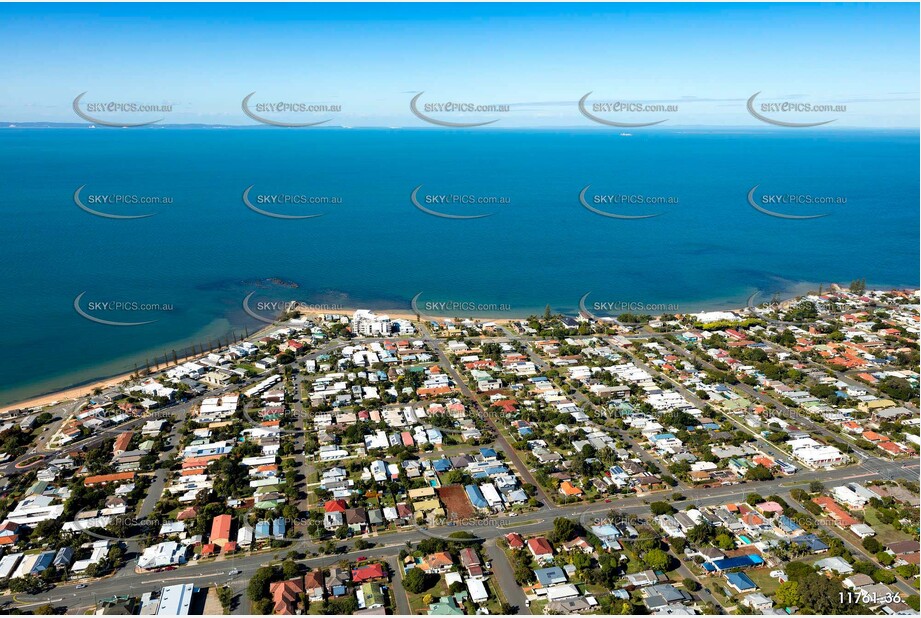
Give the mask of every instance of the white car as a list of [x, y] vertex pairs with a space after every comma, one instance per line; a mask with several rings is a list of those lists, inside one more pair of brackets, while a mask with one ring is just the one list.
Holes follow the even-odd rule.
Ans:
[[777, 579], [782, 578], [787, 578], [786, 573], [782, 570], [774, 570], [769, 573], [769, 577]]

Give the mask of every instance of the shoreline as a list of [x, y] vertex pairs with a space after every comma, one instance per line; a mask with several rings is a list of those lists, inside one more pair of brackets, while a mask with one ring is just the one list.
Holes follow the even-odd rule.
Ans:
[[[54, 390], [32, 396], [28, 398], [7, 404], [0, 405], [0, 413], [7, 412], [12, 410], [51, 406], [84, 398], [90, 395], [98, 388], [103, 390], [129, 380], [136, 374], [132, 371], [91, 379], [83, 383], [70, 385], [58, 390]], [[202, 354], [196, 353], [177, 357], [178, 362], [169, 364], [158, 370], [153, 370], [153, 373], [159, 373], [168, 368], [187, 362], [196, 358], [201, 358]], [[250, 334], [250, 338], [261, 336], [270, 329], [278, 328], [278, 324], [266, 325]], [[140, 376], [144, 378], [148, 376]]]
[[[81, 384], [76, 384], [7, 404], [0, 405], [0, 412], [27, 408], [42, 407], [75, 400], [88, 396], [97, 388], [105, 389], [130, 379], [135, 373], [130, 371], [90, 380]], [[324, 315], [350, 315], [357, 309], [368, 309], [381, 315], [386, 315], [393, 319], [403, 319], [416, 322], [416, 313], [399, 308], [392, 309], [367, 307], [343, 307], [320, 309], [313, 309], [308, 307], [298, 307], [297, 312], [300, 316], [312, 317]], [[430, 315], [419, 312], [419, 318], [423, 321], [434, 319], [470, 319], [489, 322], [505, 322], [527, 318], [535, 313], [523, 315], [470, 315], [466, 316], [438, 315]], [[281, 327], [284, 323], [265, 324], [256, 331], [250, 333], [249, 339], [261, 337], [267, 332]], [[709, 311], [743, 311], [749, 308], [743, 305], [729, 308], [721, 307]], [[798, 293], [780, 301], [784, 303], [812, 293], [812, 290]], [[200, 358], [202, 354], [191, 354], [179, 358], [178, 365], [195, 358]], [[885, 288], [876, 291], [889, 291], [913, 288]], [[675, 314], [699, 312], [683, 312], [679, 311]], [[839, 289], [846, 290], [844, 286], [839, 285]], [[166, 367], [176, 366], [172, 363]]]

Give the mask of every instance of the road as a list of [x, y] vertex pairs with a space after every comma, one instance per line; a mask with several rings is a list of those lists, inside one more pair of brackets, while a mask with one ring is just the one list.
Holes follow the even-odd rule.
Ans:
[[[244, 554], [211, 562], [184, 565], [174, 572], [156, 573], [138, 573], [124, 568], [118, 576], [93, 582], [85, 589], [77, 590], [71, 585], [62, 585], [39, 595], [17, 595], [18, 602], [32, 605], [52, 602], [72, 608], [85, 608], [93, 605], [96, 599], [123, 593], [127, 590], [146, 591], [177, 582], [187, 582], [202, 586], [223, 585], [227, 580], [227, 572], [234, 568], [242, 570], [241, 578], [246, 580], [261, 566], [284, 556], [289, 550], [318, 551], [318, 545], [306, 539], [287, 549], [255, 554]], [[450, 527], [450, 532], [466, 531], [485, 541], [495, 539], [513, 530], [524, 535], [540, 533], [552, 528], [554, 518], [561, 517], [587, 522], [615, 508], [620, 512], [639, 515], [649, 513], [645, 498], [629, 497], [608, 504], [601, 502], [588, 505], [570, 505], [549, 507], [522, 517], [522, 524], [509, 527], [475, 525]], [[855, 466], [828, 471], [800, 473], [794, 476], [753, 484], [690, 490], [685, 492], [688, 501], [700, 506], [709, 506], [742, 500], [748, 492], [757, 491], [765, 495], [786, 490], [795, 485], [804, 485], [813, 480], [821, 480], [828, 488], [854, 481], [868, 481], [881, 478], [878, 473], [872, 473]], [[411, 527], [402, 531], [380, 535], [372, 540], [382, 544], [370, 549], [327, 556], [313, 557], [299, 561], [314, 568], [327, 567], [344, 559], [355, 559], [359, 556], [385, 559], [397, 555], [407, 542], [416, 542], [425, 531]], [[1, 595], [0, 602], [16, 602], [11, 595]], [[656, 501], [656, 496], [647, 496], [648, 501]], [[662, 499], [668, 500], [667, 493], [662, 493]], [[447, 529], [441, 528], [438, 533], [444, 534]]]
[[526, 601], [526, 597], [522, 589], [515, 580], [513, 569], [504, 551], [497, 545], [496, 540], [492, 540], [483, 544], [491, 565], [491, 569], [493, 574], [492, 585], [501, 589], [503, 595], [508, 603], [515, 607], [514, 614], [523, 615], [530, 615], [531, 613]]
[[[628, 431], [605, 425], [605, 429], [616, 433], [622, 440], [630, 445], [630, 451], [644, 461], [653, 465], [656, 469], [660, 469], [665, 465], [662, 461], [657, 459], [646, 449], [640, 446], [638, 442], [630, 435]], [[534, 351], [532, 345], [527, 345], [526, 348], [529, 357], [542, 372], [551, 368], [549, 364]], [[580, 390], [574, 389], [574, 397], [583, 409], [594, 410], [598, 415], [603, 416], [589, 399], [580, 391]], [[681, 489], [687, 489], [691, 486], [679, 479], [675, 479]], [[621, 348], [618, 348], [621, 353], [629, 355], [627, 351]]]
[[[19, 457], [0, 465], [0, 473], [7, 477], [24, 472], [35, 466], [23, 469], [17, 469], [15, 465], [37, 455], [52, 455], [52, 459], [61, 451], [53, 449], [48, 449], [47, 444], [56, 433], [65, 420], [74, 414], [87, 399], [83, 398], [76, 401], [63, 402], [47, 408], [44, 411], [52, 415], [56, 420], [42, 427], [39, 435], [29, 447], [28, 451]], [[24, 417], [10, 420], [16, 423]]]
[[697, 592], [686, 591], [702, 603], [710, 603], [717, 611], [726, 610], [712, 594], [711, 594], [706, 586], [706, 582], [700, 582], [699, 580], [684, 563], [680, 556], [676, 556], [679, 561], [679, 566], [676, 570], [684, 580], [690, 579], [696, 581], [701, 584], [701, 588]]
[[[813, 421], [806, 416], [788, 407], [762, 391], [742, 382], [732, 385], [732, 387], [746, 395], [752, 400], [757, 400], [775, 409], [779, 416], [795, 420], [804, 428], [830, 439], [841, 440], [844, 436], [832, 432], [821, 424]], [[709, 362], [693, 356], [685, 349], [667, 340], [663, 340], [663, 343], [675, 352], [699, 363], [704, 367], [713, 371], [720, 371]], [[863, 459], [880, 458], [874, 454], [870, 454], [844, 440], [852, 451]], [[749, 428], [749, 432], [754, 433]]]
[[402, 584], [403, 576], [403, 568], [398, 555], [388, 557], [387, 562], [393, 574], [392, 588], [394, 593], [395, 613], [401, 615], [410, 615], [411, 613], [408, 598], [405, 590]]
[[[470, 532], [486, 542], [485, 550], [493, 565], [495, 579], [510, 603], [526, 610], [523, 593], [517, 585], [507, 559], [493, 541], [511, 530], [524, 534], [540, 533], [550, 529], [555, 517], [568, 517], [586, 522], [615, 508], [622, 513], [647, 514], [647, 501], [668, 500], [666, 491], [646, 497], [626, 497], [609, 503], [579, 504], [556, 506], [535, 481], [529, 470], [482, 407], [479, 400], [447, 358], [439, 342], [426, 330], [426, 342], [438, 353], [439, 361], [455, 382], [461, 393], [476, 405], [480, 415], [494, 428], [500, 446], [516, 469], [521, 478], [535, 486], [544, 505], [540, 510], [523, 516], [521, 525], [503, 527], [500, 522], [490, 526], [477, 525], [452, 527], [449, 531], [442, 529], [431, 531], [436, 536], [462, 531]], [[87, 588], [78, 590], [72, 585], [62, 585], [40, 595], [0, 595], [0, 601], [15, 602], [21, 608], [46, 603], [65, 605], [72, 610], [92, 607], [99, 598], [123, 593], [127, 590], [151, 590], [174, 582], [190, 582], [202, 587], [227, 584], [230, 569], [240, 569], [242, 574], [231, 582], [235, 590], [261, 566], [278, 559], [292, 549], [318, 554], [319, 545], [306, 538], [287, 550], [240, 555], [209, 562], [188, 564], [174, 572], [156, 573], [138, 573], [130, 568], [122, 568], [115, 576], [91, 582]], [[745, 494], [754, 491], [767, 495], [818, 480], [831, 487], [857, 480], [864, 481], [905, 476], [908, 469], [918, 466], [874, 458], [870, 462], [829, 471], [805, 471], [792, 477], [728, 487], [688, 488], [682, 491], [689, 501], [699, 506], [715, 505], [744, 499]], [[299, 562], [315, 568], [325, 567], [342, 560], [361, 556], [384, 559], [393, 566], [395, 557], [407, 542], [413, 542], [430, 532], [412, 527], [397, 532], [380, 534], [371, 540], [382, 545], [370, 549], [327, 556], [310, 557]], [[191, 400], [166, 409], [182, 420], [196, 401]], [[397, 610], [408, 610], [398, 575], [394, 584]], [[695, 405], [704, 405], [695, 395], [666, 376], [662, 376], [677, 388]], [[209, 392], [206, 396], [212, 397], [224, 392], [244, 388], [240, 384]], [[624, 350], [636, 363], [654, 375], [663, 375]], [[313, 352], [314, 357], [343, 344], [337, 341]], [[108, 437], [110, 432], [104, 432], [81, 443], [94, 444]], [[118, 432], [146, 421], [143, 417], [120, 426]], [[140, 511], [152, 510], [156, 500], [145, 499]], [[299, 391], [301, 375], [294, 380]], [[777, 449], [768, 443], [766, 448]]]
[[[871, 564], [878, 565], [878, 561], [864, 550], [863, 547], [856, 544], [842, 531], [836, 527], [825, 526], [824, 528], [834, 536], [842, 540], [847, 549], [864, 561], [870, 562]], [[892, 569], [884, 569], [891, 572], [896, 578], [895, 586], [903, 593], [903, 596], [914, 594], [918, 594], [918, 589], [912, 587]], [[815, 519], [808, 511], [787, 492], [782, 496], [790, 506], [806, 516]]]
[[549, 498], [540, 485], [534, 478], [531, 472], [505, 437], [498, 426], [482, 405], [477, 395], [472, 392], [450, 361], [442, 348], [435, 339], [425, 322], [420, 322], [421, 327], [429, 340], [433, 342], [432, 348], [437, 352], [439, 359], [439, 364], [444, 367], [462, 394], [476, 406], [479, 416], [490, 425], [497, 437], [497, 441], [501, 449], [509, 459], [515, 468], [520, 478], [534, 486], [541, 501], [544, 505], [552, 505], [553, 501]]
[[[630, 357], [635, 365], [641, 368], [651, 375], [656, 376], [667, 382], [675, 388], [687, 401], [700, 409], [704, 409], [709, 404], [690, 391], [686, 387], [670, 377], [642, 361], [637, 355], [630, 351], [620, 348], [622, 353]], [[776, 458], [787, 459], [789, 456], [752, 429], [740, 423], [730, 415], [726, 414], [726, 418], [741, 430], [753, 436], [759, 443], [763, 451], [772, 455]]]

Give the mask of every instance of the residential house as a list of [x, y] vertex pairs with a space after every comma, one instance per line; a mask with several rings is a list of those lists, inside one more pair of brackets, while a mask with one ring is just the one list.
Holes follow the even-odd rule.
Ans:
[[303, 578], [304, 587], [304, 591], [310, 602], [323, 602], [325, 594], [325, 584], [323, 570], [310, 571], [305, 574]]
[[543, 537], [535, 537], [537, 538], [528, 539], [527, 544], [528, 550], [537, 561], [544, 563], [553, 561], [553, 548], [549, 541]]
[[271, 583], [269, 587], [273, 603], [273, 613], [277, 615], [295, 615], [300, 596], [304, 591], [304, 585], [302, 576], [287, 580]]

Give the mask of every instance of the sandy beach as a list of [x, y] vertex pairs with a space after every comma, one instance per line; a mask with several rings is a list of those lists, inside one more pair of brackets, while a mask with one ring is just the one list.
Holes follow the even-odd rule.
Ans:
[[[125, 373], [100, 379], [92, 382], [37, 396], [0, 407], [0, 412], [23, 408], [44, 407], [54, 404], [75, 400], [89, 396], [97, 388], [104, 389], [117, 385], [130, 379], [133, 375], [133, 370]], [[338, 314], [351, 316], [356, 309], [352, 308], [340, 308], [335, 311], [327, 310], [310, 310], [303, 308], [298, 308], [298, 314], [311, 318], [325, 314]], [[371, 309], [377, 313], [388, 316], [394, 319], [416, 320], [416, 314], [403, 310]], [[268, 331], [280, 327], [282, 323], [267, 325], [258, 331], [250, 335], [249, 339], [254, 340], [265, 335]], [[501, 318], [479, 317], [475, 318], [484, 321], [505, 321], [516, 318], [509, 315]], [[201, 358], [201, 354], [194, 354], [179, 359], [179, 364], [197, 358]], [[451, 316], [428, 316], [422, 315], [423, 319], [436, 317], [443, 319]], [[161, 371], [166, 368], [162, 366]]]
[[[0, 407], [0, 412], [25, 408], [44, 407], [55, 404], [79, 399], [89, 396], [96, 389], [105, 389], [130, 380], [134, 374], [134, 370], [100, 379], [82, 385], [78, 385], [36, 396]], [[167, 365], [161, 365], [159, 370], [155, 369], [151, 373], [158, 373], [176, 365], [184, 363], [202, 357], [202, 354], [191, 354], [177, 358], [178, 362]], [[278, 325], [267, 325], [250, 335], [249, 339], [255, 339], [262, 336], [270, 330], [278, 327]]]
[[[513, 320], [523, 319], [529, 316], [504, 315], [500, 317], [481, 315], [474, 316], [452, 315], [441, 315], [427, 314], [420, 312], [419, 317], [424, 320], [431, 319], [441, 320], [454, 318], [459, 319], [474, 319], [480, 321], [486, 321], [503, 322]], [[344, 315], [350, 318], [358, 308], [340, 308], [335, 311], [297, 308], [298, 314], [309, 318], [314, 318], [324, 315]], [[417, 313], [403, 309], [392, 310], [371, 308], [370, 310], [379, 315], [385, 315], [393, 319], [402, 319], [417, 322]], [[367, 306], [359, 309], [369, 309]], [[282, 322], [275, 326], [281, 326]], [[395, 334], [394, 337], [400, 338]]]
[[88, 396], [97, 388], [104, 389], [130, 379], [134, 371], [107, 378], [94, 382], [39, 396], [2, 407], [0, 412], [22, 408], [43, 407], [55, 404], [79, 399]]
[[[130, 380], [134, 374], [134, 370], [95, 381], [27, 399], [16, 403], [7, 405], [0, 408], [0, 412], [22, 408], [43, 407], [58, 403], [76, 400], [89, 396], [96, 389], [105, 389]], [[178, 358], [178, 365], [196, 358], [201, 358], [201, 353]], [[168, 365], [161, 365], [159, 370], [154, 369], [151, 373], [157, 373], [175, 365], [173, 362]]]
[[[52, 404], [74, 400], [90, 395], [97, 388], [105, 389], [123, 382], [131, 378], [134, 372], [127, 372], [122, 374], [101, 379], [93, 382], [38, 396], [0, 407], [0, 412], [19, 408], [44, 407]], [[449, 319], [453, 317], [461, 319], [468, 317], [481, 321], [506, 322], [513, 320], [526, 319], [529, 315], [475, 316], [439, 316], [419, 313], [422, 319]], [[330, 309], [323, 310], [298, 307], [296, 312], [301, 316], [312, 318], [324, 315], [338, 315], [351, 316], [358, 308], [340, 307], [334, 310]], [[403, 319], [416, 322], [417, 314], [405, 309], [370, 308], [376, 313], [388, 316], [392, 319]], [[268, 331], [281, 327], [283, 322], [271, 325], [266, 325], [258, 331], [250, 335], [249, 339], [254, 340], [264, 336]], [[180, 358], [179, 363], [201, 357], [200, 353]]]

